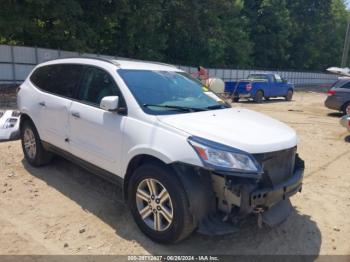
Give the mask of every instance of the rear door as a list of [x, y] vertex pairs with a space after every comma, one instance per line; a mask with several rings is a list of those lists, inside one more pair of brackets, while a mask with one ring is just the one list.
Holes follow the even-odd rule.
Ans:
[[39, 88], [37, 100], [37, 106], [39, 109], [39, 115], [38, 128], [41, 139], [64, 150], [69, 150], [69, 144], [67, 143], [68, 133], [68, 113], [72, 102], [72, 98], [77, 87], [81, 74], [83, 66], [82, 65], [68, 64], [58, 64], [41, 67], [31, 76], [32, 83]]
[[99, 105], [103, 97], [108, 96], [119, 96], [119, 106], [126, 107], [125, 102], [116, 83], [111, 75], [106, 70], [91, 66], [86, 66], [83, 75], [77, 96], [77, 100], [72, 103], [69, 116], [70, 127], [69, 134], [71, 152], [77, 157], [115, 174], [119, 174], [119, 163], [121, 151], [122, 139], [122, 132], [123, 122], [126, 116], [121, 115], [115, 112], [111, 112], [100, 109]]

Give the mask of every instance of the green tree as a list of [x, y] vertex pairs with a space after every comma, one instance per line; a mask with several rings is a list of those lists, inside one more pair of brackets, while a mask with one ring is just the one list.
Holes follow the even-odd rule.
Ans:
[[2, 0], [0, 12], [0, 38], [2, 43], [6, 43], [32, 46], [37, 45], [43, 47], [68, 49], [69, 50], [83, 50], [87, 49], [86, 38], [84, 33], [86, 29], [80, 18], [84, 13], [78, 1], [74, 0], [63, 0], [59, 1], [49, 0]]
[[115, 55], [134, 58], [163, 61], [177, 64], [200, 65], [215, 67], [248, 67], [311, 69], [323, 69], [328, 66], [339, 65], [345, 35], [348, 13], [343, 0], [146, 0], [59, 0], [0, 0], [0, 43], [43, 47], [76, 51]]
[[249, 63], [250, 48], [251, 44], [245, 30], [246, 24], [241, 15], [242, 1], [237, 0], [233, 1], [225, 0], [208, 0], [204, 1], [194, 0], [176, 0], [167, 2], [164, 14], [165, 16], [165, 22], [164, 27], [168, 33], [168, 47], [166, 50], [166, 56], [171, 62], [178, 63], [185, 63], [193, 65], [201, 64], [211, 66], [245, 65]]
[[254, 44], [253, 52], [254, 66], [266, 68], [283, 68], [288, 67], [288, 64], [290, 57], [288, 50], [291, 45], [290, 39], [291, 27], [291, 22], [288, 9], [287, 8], [285, 0], [246, 0], [245, 3], [244, 12], [249, 20], [250, 34], [250, 38]]
[[292, 45], [289, 51], [291, 55], [291, 59], [290, 64], [292, 68], [316, 70], [314, 69], [323, 70], [329, 66], [340, 65], [341, 54], [343, 46], [346, 28], [348, 13], [342, 0], [325, 0], [319, 1], [313, 0], [295, 1], [289, 0], [288, 5], [291, 15], [293, 23], [291, 37]]

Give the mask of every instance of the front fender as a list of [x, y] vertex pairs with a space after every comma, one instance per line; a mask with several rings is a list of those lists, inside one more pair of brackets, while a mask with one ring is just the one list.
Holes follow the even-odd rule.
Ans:
[[170, 156], [162, 150], [161, 149], [151, 148], [149, 146], [145, 145], [139, 145], [132, 148], [127, 152], [126, 156], [122, 162], [123, 163], [121, 167], [121, 174], [126, 174], [128, 166], [132, 159], [140, 155], [146, 155], [151, 156], [160, 160], [166, 164], [171, 164], [169, 163], [175, 162], [174, 161], [171, 156]]

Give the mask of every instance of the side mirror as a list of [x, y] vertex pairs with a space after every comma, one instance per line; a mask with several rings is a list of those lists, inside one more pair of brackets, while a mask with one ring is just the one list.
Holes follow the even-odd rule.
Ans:
[[107, 111], [117, 111], [119, 102], [119, 97], [117, 96], [107, 96], [102, 99], [100, 104], [100, 108]]

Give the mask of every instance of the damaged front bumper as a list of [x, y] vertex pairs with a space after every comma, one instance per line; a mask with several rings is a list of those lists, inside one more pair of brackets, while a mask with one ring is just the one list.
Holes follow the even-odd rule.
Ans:
[[256, 189], [250, 194], [250, 198], [249, 202], [252, 207], [263, 207], [267, 208], [272, 206], [281, 200], [285, 200], [292, 196], [298, 192], [301, 192], [302, 188], [302, 184], [304, 171], [305, 170], [300, 168], [294, 172], [293, 176], [287, 181], [271, 188]]
[[[268, 186], [262, 182], [263, 178], [259, 176], [255, 178], [245, 178], [243, 174], [211, 172], [211, 176], [213, 183], [213, 189], [216, 196], [216, 212], [208, 216], [200, 223], [199, 232], [206, 234], [212, 235], [228, 233], [237, 231], [239, 223], [242, 219], [253, 213], [257, 215], [257, 220], [260, 227], [264, 224], [271, 226], [277, 225], [283, 222], [289, 215], [292, 210], [292, 207], [289, 198], [302, 190], [302, 186], [304, 170], [304, 162], [296, 154], [294, 167], [292, 175], [287, 179], [277, 184]], [[231, 223], [231, 229], [227, 226]]]
[[259, 226], [263, 223], [273, 226], [282, 222], [288, 217], [292, 208], [289, 198], [298, 192], [301, 192], [304, 172], [304, 161], [300, 159], [296, 152], [296, 148], [292, 148], [286, 150], [264, 154], [254, 156], [263, 168], [263, 172], [255, 174], [238, 173], [234, 172], [210, 170], [205, 168], [193, 166], [181, 163], [174, 163], [173, 167], [182, 183], [188, 196], [190, 210], [193, 215], [194, 223], [198, 224], [198, 232], [207, 235], [221, 235], [236, 232], [239, 227], [240, 221], [252, 214], [256, 214]]

